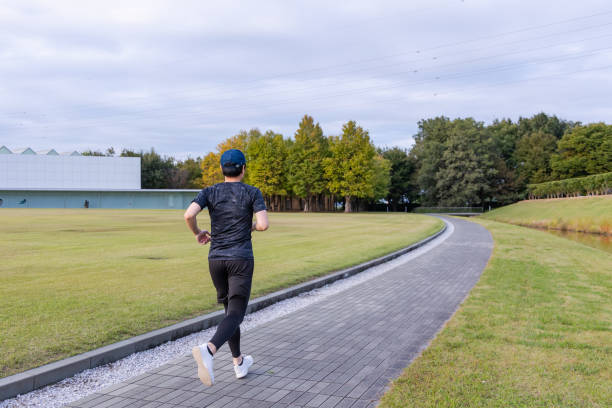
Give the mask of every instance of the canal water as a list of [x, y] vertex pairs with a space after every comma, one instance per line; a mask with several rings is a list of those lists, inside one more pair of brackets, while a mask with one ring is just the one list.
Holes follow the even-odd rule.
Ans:
[[581, 232], [566, 231], [554, 230], [547, 230], [549, 233], [579, 242], [586, 245], [600, 249], [607, 252], [612, 253], [612, 237], [598, 234], [585, 233]]

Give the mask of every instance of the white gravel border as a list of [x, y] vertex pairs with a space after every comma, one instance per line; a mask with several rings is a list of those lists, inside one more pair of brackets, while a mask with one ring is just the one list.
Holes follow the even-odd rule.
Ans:
[[[216, 330], [216, 326], [163, 344], [152, 349], [136, 353], [112, 363], [86, 370], [52, 385], [0, 402], [0, 408], [34, 407], [55, 408], [73, 402], [105, 388], [146, 372], [187, 354], [193, 346], [208, 342]], [[445, 232], [425, 245], [386, 263], [368, 269], [350, 277], [336, 281], [325, 286], [276, 303], [251, 314], [246, 315], [240, 327], [242, 331], [247, 331], [259, 325], [288, 314], [378, 276], [407, 262], [435, 248], [447, 239], [455, 231], [452, 222], [445, 220], [447, 227]]]

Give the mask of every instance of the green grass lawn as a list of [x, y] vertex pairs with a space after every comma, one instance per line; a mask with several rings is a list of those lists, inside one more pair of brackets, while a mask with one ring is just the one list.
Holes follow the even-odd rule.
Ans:
[[[0, 377], [83, 352], [220, 308], [215, 302], [216, 298], [207, 265], [208, 246], [199, 246], [184, 224], [181, 211], [165, 210], [96, 210], [2, 209], [0, 216]], [[420, 240], [438, 231], [444, 224], [435, 218], [411, 214], [300, 214], [274, 214], [270, 215], [270, 230], [254, 234], [255, 269], [252, 298], [352, 265], [380, 256]], [[201, 228], [209, 226], [208, 214], [206, 210], [199, 215]]]
[[496, 220], [524, 226], [607, 234], [612, 235], [612, 195], [556, 199], [526, 200], [488, 212], [481, 217]]
[[381, 407], [612, 407], [612, 254], [537, 230], [476, 218], [476, 222], [491, 230], [495, 243], [493, 255], [480, 280], [454, 316], [426, 350], [405, 371], [383, 398]]

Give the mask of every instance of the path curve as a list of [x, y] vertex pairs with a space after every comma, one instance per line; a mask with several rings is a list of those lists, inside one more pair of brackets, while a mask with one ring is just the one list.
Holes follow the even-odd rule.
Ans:
[[69, 405], [73, 407], [145, 407], [149, 408], [176, 407], [322, 407], [355, 408], [376, 406], [391, 380], [397, 378], [403, 370], [428, 344], [465, 298], [480, 276], [492, 252], [493, 241], [489, 232], [481, 225], [462, 219], [442, 217], [449, 227], [446, 233], [422, 248], [405, 262], [386, 272], [306, 307], [253, 328], [243, 335], [242, 350], [254, 356], [255, 364], [247, 377], [241, 380], [235, 380], [227, 346], [223, 346], [216, 357], [215, 383], [214, 387], [204, 387], [195, 374], [195, 364], [189, 354], [126, 382], [115, 385]]

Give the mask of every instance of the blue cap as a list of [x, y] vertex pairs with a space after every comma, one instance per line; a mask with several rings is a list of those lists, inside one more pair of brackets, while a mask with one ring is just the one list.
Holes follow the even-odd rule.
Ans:
[[223, 153], [220, 160], [220, 164], [223, 166], [230, 166], [241, 167], [246, 164], [246, 160], [244, 154], [240, 150], [236, 149], [229, 149]]

